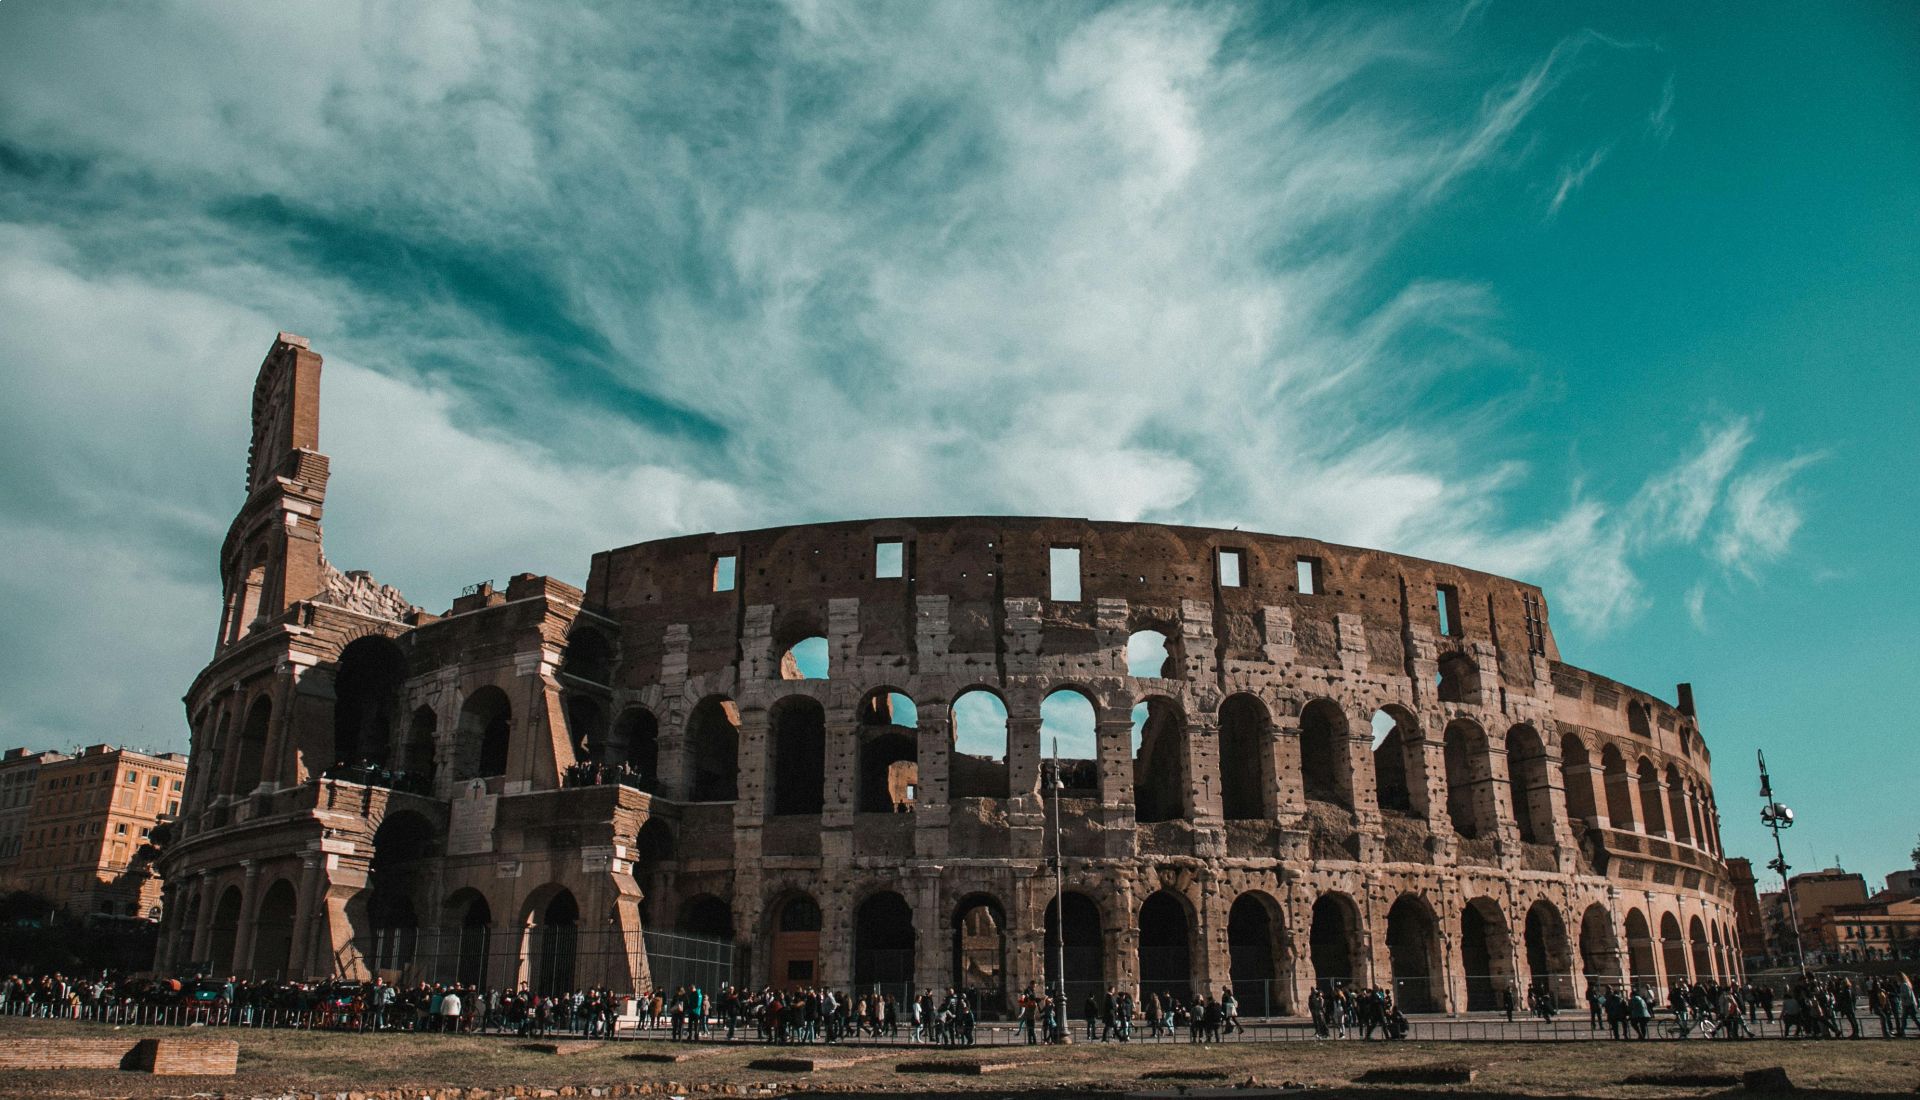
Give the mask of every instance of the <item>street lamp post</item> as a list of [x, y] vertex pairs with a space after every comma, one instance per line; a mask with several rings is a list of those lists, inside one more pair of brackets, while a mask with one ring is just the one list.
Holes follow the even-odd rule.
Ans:
[[1781, 876], [1783, 892], [1786, 898], [1797, 963], [1803, 978], [1807, 971], [1804, 949], [1797, 913], [1797, 906], [1787, 878], [1789, 866], [1785, 860], [1781, 832], [1793, 826], [1795, 816], [1789, 807], [1775, 801], [1763, 752], [1757, 752], [1761, 783], [1759, 795], [1766, 801], [1761, 812], [1761, 820], [1772, 832], [1776, 847], [1776, 858], [1767, 865]]
[[1065, 970], [1064, 913], [1065, 905], [1061, 826], [1061, 794], [1064, 784], [1060, 771], [1058, 738], [1054, 737], [1051, 776], [1053, 810], [1052, 823], [1054, 866], [1056, 878], [1056, 967], [1058, 982], [1055, 1002], [1058, 1025], [1057, 1042], [1071, 1043], [1072, 1035], [1066, 991], [1067, 985]]

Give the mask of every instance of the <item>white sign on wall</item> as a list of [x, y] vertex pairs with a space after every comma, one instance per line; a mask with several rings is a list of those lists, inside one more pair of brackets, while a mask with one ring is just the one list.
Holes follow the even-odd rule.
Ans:
[[467, 855], [493, 852], [498, 796], [488, 793], [484, 779], [469, 782], [451, 805], [447, 850], [448, 855]]

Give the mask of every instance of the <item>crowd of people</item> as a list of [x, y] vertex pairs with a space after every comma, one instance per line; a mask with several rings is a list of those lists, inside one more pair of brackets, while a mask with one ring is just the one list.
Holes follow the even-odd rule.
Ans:
[[[900, 1039], [938, 1046], [970, 1046], [979, 1039], [980, 995], [969, 990], [849, 993], [827, 988], [745, 990], [721, 983], [713, 992], [692, 983], [631, 996], [605, 987], [546, 995], [526, 987], [483, 988], [461, 983], [396, 986], [378, 978], [370, 982], [252, 982], [243, 980], [74, 977], [53, 974], [0, 980], [0, 1015], [91, 1020], [123, 1024], [183, 1024], [542, 1036], [610, 1037], [621, 1030], [686, 1041], [753, 1039], [778, 1044]], [[1590, 1027], [1617, 1040], [1663, 1038], [1861, 1038], [1873, 1033], [1861, 1016], [1871, 1017], [1881, 1038], [1920, 1037], [1920, 1002], [1911, 976], [1897, 973], [1879, 976], [1811, 975], [1790, 981], [1780, 992], [1765, 984], [1676, 983], [1662, 995], [1650, 986], [1592, 986], [1586, 995]], [[1139, 1000], [1129, 991], [1112, 987], [1088, 994], [1079, 1008], [1087, 1041], [1129, 1043], [1137, 1038], [1216, 1043], [1245, 1032], [1234, 992], [1184, 994], [1151, 991]], [[1305, 1007], [1317, 1038], [1405, 1039], [1411, 1024], [1389, 989], [1340, 985], [1312, 990]], [[1029, 987], [1015, 999], [1012, 1041], [1034, 1044], [1066, 1041], [1072, 1022], [1063, 996]], [[1550, 1023], [1559, 1009], [1550, 990], [1536, 987], [1525, 998], [1531, 1012]], [[1503, 1002], [1509, 1022], [1514, 1016], [1517, 998], [1509, 988]]]

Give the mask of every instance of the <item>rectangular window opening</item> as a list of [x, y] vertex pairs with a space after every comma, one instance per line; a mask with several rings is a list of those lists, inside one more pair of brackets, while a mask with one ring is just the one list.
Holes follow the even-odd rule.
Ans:
[[1452, 585], [1441, 585], [1436, 587], [1436, 605], [1439, 621], [1439, 628], [1441, 635], [1449, 637], [1459, 637], [1463, 635], [1458, 590]]
[[1318, 594], [1321, 589], [1321, 564], [1319, 559], [1315, 558], [1302, 557], [1297, 559], [1296, 568], [1297, 579], [1296, 586], [1297, 592], [1302, 595]]
[[1050, 598], [1056, 601], [1073, 602], [1081, 599], [1080, 549], [1076, 547], [1050, 547], [1049, 557], [1050, 573]]
[[1241, 550], [1223, 549], [1218, 552], [1218, 569], [1219, 583], [1221, 587], [1241, 587], [1244, 582], [1244, 554]]
[[713, 559], [712, 578], [712, 592], [726, 592], [734, 590], [736, 584], [737, 562], [736, 555], [715, 555]]
[[875, 558], [875, 579], [897, 579], [904, 576], [904, 543], [899, 540], [881, 540], [876, 543]]

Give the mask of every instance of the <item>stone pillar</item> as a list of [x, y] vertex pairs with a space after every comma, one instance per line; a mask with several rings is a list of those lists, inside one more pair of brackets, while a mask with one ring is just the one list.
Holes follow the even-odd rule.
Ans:
[[213, 873], [209, 870], [202, 870], [195, 877], [199, 900], [191, 943], [191, 962], [208, 962], [207, 953], [210, 949], [211, 926], [218, 900], [213, 889]]
[[257, 882], [260, 870], [259, 862], [252, 860], [243, 860], [244, 880], [240, 913], [234, 941], [234, 956], [232, 969], [237, 973], [250, 975], [253, 967], [253, 944], [260, 894]]
[[909, 992], [916, 995], [920, 989], [942, 990], [951, 983], [951, 946], [952, 930], [941, 907], [940, 881], [936, 871], [932, 874], [916, 873], [912, 879], [901, 884], [903, 895], [912, 907], [916, 949], [914, 953], [913, 976], [914, 989]]
[[1297, 717], [1276, 721], [1273, 727], [1275, 738], [1275, 781], [1277, 796], [1277, 815], [1282, 825], [1298, 825], [1305, 814], [1306, 806], [1302, 765], [1302, 746], [1301, 733]]
[[822, 834], [822, 858], [829, 863], [843, 863], [853, 856], [853, 837], [859, 769], [860, 739], [856, 720], [842, 707], [833, 707], [825, 711], [823, 784], [821, 824]]
[[1131, 754], [1132, 723], [1130, 714], [1115, 715], [1109, 712], [1097, 715], [1095, 732], [1101, 779], [1101, 811], [1103, 830], [1103, 854], [1109, 858], [1130, 858], [1136, 854], [1137, 842], [1135, 827], [1133, 769]]
[[916, 747], [918, 790], [915, 802], [915, 854], [920, 858], [943, 859], [948, 853], [951, 801], [950, 764], [952, 749], [952, 730], [950, 708], [947, 703], [928, 703], [920, 706], [918, 712]]
[[290, 974], [302, 978], [315, 976], [312, 959], [315, 937], [315, 911], [324, 878], [324, 856], [316, 850], [302, 854], [302, 873], [299, 884], [293, 926], [293, 940], [289, 963]]
[[1220, 745], [1220, 733], [1217, 718], [1213, 715], [1195, 715], [1187, 719], [1183, 749], [1188, 786], [1185, 796], [1189, 820], [1203, 828], [1219, 829], [1223, 827]]

